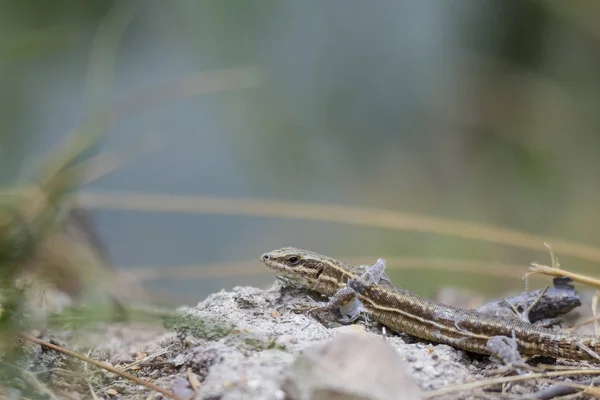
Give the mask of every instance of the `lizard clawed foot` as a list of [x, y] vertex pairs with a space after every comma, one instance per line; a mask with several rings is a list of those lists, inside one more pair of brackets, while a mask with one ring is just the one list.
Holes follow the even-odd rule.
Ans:
[[356, 292], [348, 286], [344, 286], [331, 298], [329, 302], [323, 303], [316, 302], [312, 303], [304, 303], [298, 304], [293, 308], [293, 312], [300, 314], [301, 313], [312, 314], [322, 312], [330, 312], [338, 309], [342, 316], [338, 321], [344, 324], [351, 323], [357, 320], [365, 310], [361, 302], [358, 300]]
[[292, 312], [296, 313], [297, 314], [304, 314], [302, 313], [310, 314], [318, 311], [323, 309], [323, 308], [326, 303], [319, 303], [316, 302], [312, 303], [299, 303], [290, 306]]
[[[324, 313], [333, 311], [332, 307], [329, 307], [328, 303], [323, 303], [316, 305], [306, 303], [304, 304], [300, 304], [293, 308], [292, 312], [299, 314], [314, 315], [318, 313]], [[342, 311], [342, 307], [340, 307], [340, 311], [343, 316], [337, 320], [343, 324], [349, 324], [354, 322], [362, 315], [360, 310], [346, 314]], [[358, 300], [355, 301], [358, 302]]]
[[490, 358], [495, 363], [504, 365], [503, 372], [515, 372], [521, 376], [531, 369], [520, 355], [517, 341], [513, 330], [513, 337], [511, 338], [504, 336], [493, 336], [487, 341], [486, 348], [491, 353]]
[[[330, 311], [326, 307], [326, 303], [321, 303], [316, 302], [312, 303], [299, 303], [291, 307], [291, 311], [296, 314], [303, 314], [309, 317], [313, 317], [318, 321], [322, 323], [324, 322], [322, 318], [317, 314], [323, 312]], [[311, 324], [309, 323], [307, 326]]]
[[314, 309], [321, 307], [327, 303], [319, 302], [308, 296], [306, 296], [306, 299], [298, 299], [292, 302], [285, 305], [285, 308], [295, 313], [299, 314], [309, 312]]
[[383, 280], [390, 282], [392, 282], [385, 272], [386, 266], [386, 261], [380, 257], [373, 266], [361, 266], [366, 267], [366, 271], [361, 275], [360, 279], [366, 284], [370, 286], [379, 284], [380, 281]]

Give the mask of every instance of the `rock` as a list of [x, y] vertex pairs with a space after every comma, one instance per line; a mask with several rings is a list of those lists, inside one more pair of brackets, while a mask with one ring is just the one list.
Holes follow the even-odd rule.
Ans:
[[408, 373], [404, 362], [395, 349], [383, 339], [372, 334], [355, 334], [343, 333], [335, 336], [331, 341], [313, 346], [295, 360], [287, 372], [282, 385], [283, 390], [290, 399], [299, 400], [335, 399], [354, 400], [397, 400], [402, 393], [402, 399], [411, 400], [421, 399], [420, 391]]
[[[308, 301], [309, 292], [278, 282], [272, 288], [265, 290], [249, 287], [236, 287], [232, 291], [215, 293], [194, 307], [180, 307], [177, 317], [166, 319], [165, 324], [175, 332], [112, 326], [93, 335], [87, 331], [74, 348], [86, 353], [94, 345], [94, 355], [101, 360], [121, 367], [130, 363], [138, 352], [156, 356], [134, 373], [176, 393], [188, 395], [194, 391], [196, 399], [243, 400], [310, 400], [331, 399], [358, 400], [417, 399], [430, 396], [432, 391], [482, 379], [498, 369], [486, 356], [473, 355], [446, 345], [433, 343], [385, 330], [371, 319], [360, 320], [350, 326], [337, 323], [335, 315], [308, 315], [291, 312], [291, 305]], [[498, 393], [477, 389], [443, 394], [443, 399], [495, 399]], [[149, 391], [131, 381], [118, 388], [121, 398], [148, 399]], [[550, 384], [543, 381], [527, 381], [511, 384], [510, 395], [531, 393]], [[99, 380], [96, 389], [101, 393], [107, 385]], [[190, 382], [188, 374], [194, 374], [195, 383]]]

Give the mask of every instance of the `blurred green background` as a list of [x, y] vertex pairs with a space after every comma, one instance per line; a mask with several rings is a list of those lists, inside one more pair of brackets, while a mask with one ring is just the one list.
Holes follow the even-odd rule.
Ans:
[[[600, 3], [593, 1], [526, 0], [280, 1], [146, 1], [1, 0], [0, 11], [0, 181], [7, 186], [24, 176], [35, 160], [98, 109], [113, 109], [114, 122], [108, 126], [101, 150], [132, 151], [146, 142], [159, 143], [156, 149], [135, 157], [119, 170], [83, 187], [82, 191], [132, 191], [151, 194], [205, 195], [236, 199], [278, 200], [379, 208], [498, 226], [600, 247], [597, 183], [600, 160]], [[259, 268], [258, 256], [265, 251], [289, 244], [334, 256], [402, 257], [464, 260], [521, 265], [524, 273], [530, 261], [550, 262], [541, 240], [538, 251], [432, 233], [368, 227], [323, 221], [222, 214], [103, 210], [98, 206], [90, 213], [115, 267], [167, 271], [165, 276], [145, 281], [149, 289], [178, 301], [196, 302], [214, 291], [239, 285], [268, 286], [273, 280], [271, 273], [202, 275], [203, 265], [247, 261]], [[428, 296], [445, 286], [461, 286], [487, 294], [524, 289], [520, 279], [418, 268], [390, 274], [396, 283]], [[597, 275], [599, 265], [588, 259], [560, 256], [562, 266]], [[197, 278], [168, 279], [168, 267], [197, 264]]]

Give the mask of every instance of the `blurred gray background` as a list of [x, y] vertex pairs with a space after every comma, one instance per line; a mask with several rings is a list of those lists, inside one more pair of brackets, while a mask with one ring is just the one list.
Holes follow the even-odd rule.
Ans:
[[[0, 0], [0, 181], [6, 185], [21, 179], [33, 162], [84, 122], [87, 115], [98, 107], [111, 107], [118, 116], [108, 129], [100, 150], [140, 153], [118, 170], [84, 187], [82, 191], [131, 191], [142, 193], [306, 202], [332, 205], [380, 208], [493, 225], [594, 246], [600, 246], [597, 173], [600, 165], [600, 3], [537, 0], [267, 1], [147, 1]], [[201, 275], [203, 266], [245, 261], [259, 269], [258, 257], [266, 250], [289, 245], [345, 257], [377, 256], [471, 260], [521, 265], [525, 273], [530, 261], [550, 262], [542, 241], [536, 250], [424, 232], [406, 231], [306, 219], [269, 218], [238, 214], [155, 212], [144, 210], [107, 210], [97, 207], [90, 213], [116, 267], [163, 271], [163, 275], [145, 282], [150, 290], [172, 296], [173, 301], [196, 302], [212, 292], [237, 285], [269, 285], [274, 279], [270, 273]], [[391, 274], [395, 282], [428, 296], [443, 286], [462, 286], [485, 294], [524, 287], [519, 278], [502, 278], [444, 270], [416, 268]], [[562, 266], [594, 274], [599, 269], [592, 259], [561, 256]], [[168, 268], [187, 266], [198, 271], [196, 279], [168, 279]], [[154, 151], [137, 151], [151, 142]]]

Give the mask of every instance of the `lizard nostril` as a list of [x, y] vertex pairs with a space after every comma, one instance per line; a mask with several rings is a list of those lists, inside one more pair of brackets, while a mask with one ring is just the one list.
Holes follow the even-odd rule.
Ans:
[[265, 260], [265, 261], [270, 259], [270, 256], [269, 255], [265, 253], [265, 254], [262, 255], [262, 259]]

